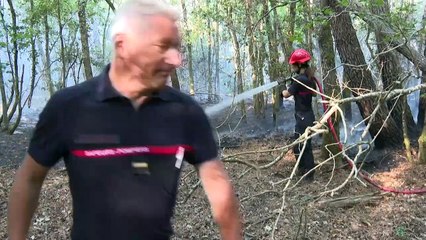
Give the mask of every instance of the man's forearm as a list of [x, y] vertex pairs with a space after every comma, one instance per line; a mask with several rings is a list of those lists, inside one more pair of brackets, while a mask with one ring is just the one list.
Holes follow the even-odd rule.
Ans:
[[239, 204], [230, 180], [225, 171], [223, 164], [219, 161], [209, 161], [199, 166], [199, 173], [206, 193], [211, 206], [214, 219], [219, 226], [221, 235], [223, 240], [242, 240], [242, 229], [241, 218], [239, 212]]
[[221, 235], [223, 240], [238, 240], [242, 239], [242, 226], [241, 219], [238, 208], [238, 201], [235, 196], [231, 193], [232, 195], [226, 204], [223, 205], [228, 206], [220, 210], [224, 211], [220, 214], [222, 217], [217, 219], [218, 225], [219, 223]]
[[235, 195], [230, 183], [224, 181], [222, 185], [222, 189], [221, 196], [217, 195], [212, 198], [212, 207], [213, 215], [220, 228], [221, 235], [223, 240], [238, 240], [242, 239], [242, 227], [241, 218], [239, 212], [239, 207], [238, 201]]
[[8, 209], [8, 224], [9, 240], [25, 240], [28, 232], [33, 215], [37, 206], [42, 183], [36, 183], [24, 178], [17, 175], [16, 181], [13, 186], [10, 195]]

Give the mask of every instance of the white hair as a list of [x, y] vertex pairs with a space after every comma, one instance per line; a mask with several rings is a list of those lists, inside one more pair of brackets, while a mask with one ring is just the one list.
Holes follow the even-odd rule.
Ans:
[[142, 22], [143, 22], [143, 17], [157, 15], [164, 15], [175, 21], [180, 20], [181, 16], [181, 12], [175, 7], [168, 3], [163, 0], [126, 0], [117, 10], [111, 27], [110, 34], [112, 41], [117, 34], [125, 33], [133, 31], [131, 22], [136, 20]]

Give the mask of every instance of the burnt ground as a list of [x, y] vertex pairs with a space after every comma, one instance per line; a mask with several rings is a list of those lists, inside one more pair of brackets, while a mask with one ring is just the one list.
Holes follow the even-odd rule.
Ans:
[[[222, 155], [226, 161], [225, 166], [231, 177], [240, 201], [240, 207], [244, 222], [245, 239], [271, 239], [272, 234], [278, 239], [426, 239], [426, 195], [407, 195], [384, 193], [369, 185], [360, 178], [348, 177], [350, 171], [343, 167], [340, 161], [326, 163], [317, 170], [315, 181], [311, 183], [300, 181], [300, 177], [294, 177], [288, 182], [295, 163], [294, 156], [289, 152], [278, 158], [277, 163], [263, 169], [255, 169], [247, 165], [263, 166], [275, 160], [282, 151], [261, 152], [252, 151], [273, 150], [289, 143], [294, 123], [292, 107], [286, 104], [278, 119], [281, 127], [273, 128], [269, 110], [266, 119], [257, 119], [250, 110], [247, 116], [247, 123], [240, 122], [241, 113], [235, 112], [227, 119], [226, 111], [211, 120], [214, 126], [222, 125], [218, 130]], [[43, 188], [38, 209], [30, 233], [31, 239], [68, 239], [71, 225], [71, 204], [66, 172], [59, 165], [49, 173]], [[191, 165], [186, 165], [183, 171], [174, 219], [175, 239], [219, 239], [217, 227], [212, 220], [208, 203], [201, 187], [197, 185], [198, 179]], [[373, 179], [384, 186], [401, 189], [426, 188], [426, 166], [410, 163], [406, 159], [402, 150], [374, 151], [368, 158], [375, 158], [375, 163], [365, 166]], [[20, 129], [22, 133], [11, 136], [0, 134], [0, 239], [7, 239], [6, 224], [7, 197], [18, 165], [23, 157], [32, 129]], [[321, 156], [320, 137], [314, 140], [316, 163], [322, 163], [325, 158]], [[340, 186], [339, 190], [328, 192]], [[248, 151], [252, 153], [242, 154]]]

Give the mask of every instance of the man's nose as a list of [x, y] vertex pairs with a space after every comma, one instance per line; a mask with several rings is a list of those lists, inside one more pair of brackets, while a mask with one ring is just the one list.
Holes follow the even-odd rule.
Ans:
[[176, 67], [179, 67], [181, 65], [182, 61], [181, 53], [178, 49], [172, 48], [167, 51], [165, 60], [166, 62], [167, 63]]

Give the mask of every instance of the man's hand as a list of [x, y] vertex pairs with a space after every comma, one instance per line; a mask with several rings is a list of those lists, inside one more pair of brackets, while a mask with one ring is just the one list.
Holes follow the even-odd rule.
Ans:
[[221, 235], [223, 240], [242, 240], [242, 235], [241, 219], [240, 217], [238, 207], [239, 205], [229, 178], [225, 171], [222, 162], [217, 160], [212, 160], [201, 164], [198, 168], [201, 181], [211, 206], [214, 219], [219, 224]]
[[27, 155], [24, 160], [22, 165], [16, 173], [15, 180], [11, 190], [8, 206], [8, 230], [9, 240], [25, 240], [30, 226], [31, 220], [36, 209], [41, 188], [44, 180], [48, 172], [48, 168], [42, 166], [35, 161], [31, 156]]

